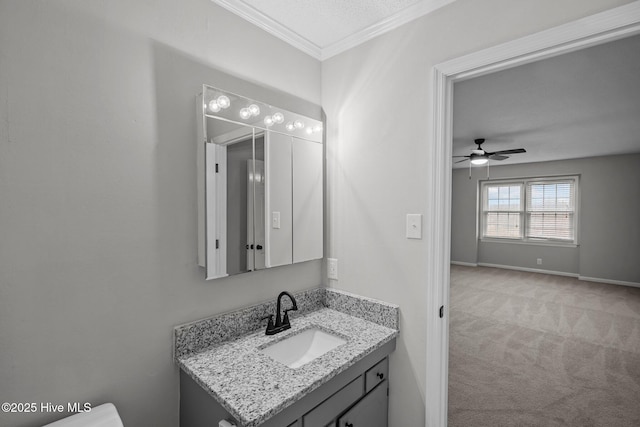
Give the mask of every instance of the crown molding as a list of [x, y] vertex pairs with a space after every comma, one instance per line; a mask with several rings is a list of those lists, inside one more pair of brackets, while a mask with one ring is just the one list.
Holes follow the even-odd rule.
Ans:
[[277, 37], [316, 59], [321, 60], [322, 54], [321, 48], [313, 43], [254, 8], [239, 0], [211, 0], [215, 3], [237, 15], [273, 35]]
[[436, 0], [420, 1], [405, 9], [328, 46], [322, 48], [259, 11], [240, 0], [211, 0], [215, 3], [291, 45], [316, 59], [321, 61], [341, 53], [431, 12], [455, 1], [456, 0]]
[[368, 41], [378, 36], [390, 31], [411, 21], [421, 17], [449, 4], [456, 0], [431, 0], [427, 1], [421, 1], [394, 14], [341, 40], [321, 49], [321, 60], [327, 59]]

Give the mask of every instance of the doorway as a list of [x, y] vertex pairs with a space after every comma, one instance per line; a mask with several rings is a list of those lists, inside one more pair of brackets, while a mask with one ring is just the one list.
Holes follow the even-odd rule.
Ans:
[[433, 231], [429, 246], [427, 265], [428, 276], [427, 309], [427, 335], [426, 394], [431, 397], [426, 400], [426, 425], [431, 426], [447, 426], [448, 354], [448, 318], [447, 309], [441, 317], [441, 307], [449, 307], [449, 279], [451, 236], [451, 179], [452, 157], [452, 99], [454, 82], [479, 76], [623, 38], [640, 33], [640, 2], [635, 2], [599, 14], [443, 63], [434, 67], [431, 92], [433, 106], [431, 115], [433, 154], [426, 162], [430, 172], [431, 190], [427, 197], [431, 206], [441, 207], [428, 214], [427, 220]]

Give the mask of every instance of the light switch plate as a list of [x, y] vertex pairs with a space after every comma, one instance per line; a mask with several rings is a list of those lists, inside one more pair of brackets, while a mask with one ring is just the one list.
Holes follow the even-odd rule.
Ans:
[[276, 211], [272, 212], [272, 228], [275, 229], [280, 229], [281, 227], [280, 212]]
[[422, 239], [422, 214], [407, 214], [406, 221], [406, 237], [410, 239]]
[[338, 280], [338, 260], [333, 258], [328, 258], [327, 261], [327, 273], [328, 279], [334, 280]]

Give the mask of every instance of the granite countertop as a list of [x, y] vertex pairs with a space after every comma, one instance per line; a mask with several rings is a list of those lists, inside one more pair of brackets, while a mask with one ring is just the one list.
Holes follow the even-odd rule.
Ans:
[[[263, 329], [226, 341], [220, 342], [198, 352], [176, 355], [178, 365], [222, 405], [244, 427], [255, 427], [317, 388], [348, 368], [370, 353], [398, 336], [398, 330], [329, 308], [321, 308], [291, 319], [291, 330], [271, 336], [266, 336]], [[258, 350], [311, 327], [317, 327], [345, 338], [347, 342], [312, 361], [295, 369], [290, 368], [272, 359]], [[336, 294], [338, 298], [354, 300], [353, 295], [345, 294]]]

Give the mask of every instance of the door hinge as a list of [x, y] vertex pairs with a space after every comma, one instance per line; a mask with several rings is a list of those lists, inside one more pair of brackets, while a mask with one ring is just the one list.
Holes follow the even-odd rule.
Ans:
[[219, 249], [219, 239], [216, 239], [215, 244], [215, 248], [218, 249]]
[[439, 310], [439, 317], [442, 318], [444, 317], [444, 306], [441, 306]]
[[215, 173], [219, 173], [219, 165], [217, 162], [215, 165]]

